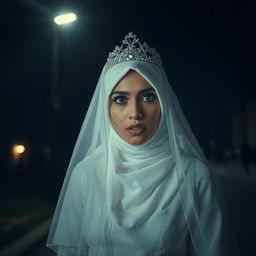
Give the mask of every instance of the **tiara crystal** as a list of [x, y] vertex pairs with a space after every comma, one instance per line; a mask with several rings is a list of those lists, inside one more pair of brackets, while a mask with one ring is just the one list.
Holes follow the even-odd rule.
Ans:
[[122, 45], [120, 46], [116, 46], [113, 52], [110, 52], [105, 65], [105, 68], [108, 69], [114, 65], [118, 63], [130, 61], [144, 61], [156, 64], [161, 66], [162, 64], [161, 58], [159, 53], [157, 53], [155, 48], [150, 48], [145, 41], [142, 45], [139, 41], [139, 40], [136, 35], [131, 32], [129, 32], [124, 38], [124, 40], [122, 40]]

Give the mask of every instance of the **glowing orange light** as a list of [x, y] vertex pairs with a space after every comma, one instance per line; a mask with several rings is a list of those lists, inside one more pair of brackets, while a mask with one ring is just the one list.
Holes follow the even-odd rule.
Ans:
[[24, 145], [20, 145], [16, 144], [13, 146], [13, 151], [14, 155], [21, 154], [25, 152], [25, 150], [26, 150]]
[[21, 154], [22, 153], [25, 151], [25, 147], [22, 145], [18, 145], [17, 148], [17, 152]]

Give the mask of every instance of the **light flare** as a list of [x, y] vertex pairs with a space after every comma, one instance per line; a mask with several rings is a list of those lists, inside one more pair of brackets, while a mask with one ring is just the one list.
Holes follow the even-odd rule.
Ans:
[[54, 22], [58, 25], [66, 24], [69, 23], [74, 22], [77, 18], [75, 14], [73, 13], [69, 13], [61, 15], [55, 17], [54, 20]]

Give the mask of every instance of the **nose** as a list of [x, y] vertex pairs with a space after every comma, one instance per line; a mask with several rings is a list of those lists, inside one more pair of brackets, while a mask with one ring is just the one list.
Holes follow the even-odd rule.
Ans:
[[129, 114], [129, 119], [132, 120], [142, 120], [144, 117], [143, 110], [140, 102], [136, 101], [130, 103]]

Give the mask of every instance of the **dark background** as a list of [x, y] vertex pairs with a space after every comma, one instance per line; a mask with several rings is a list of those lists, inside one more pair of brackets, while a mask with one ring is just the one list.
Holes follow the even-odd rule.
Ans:
[[73, 11], [79, 16], [75, 23], [59, 28], [60, 40], [59, 63], [59, 85], [62, 102], [59, 118], [59, 137], [72, 148], [79, 130], [99, 75], [108, 55], [129, 31], [135, 32], [142, 42], [146, 41], [160, 52], [170, 81], [175, 90], [184, 111], [195, 133], [203, 147], [207, 144], [212, 128], [217, 135], [220, 146], [230, 145], [230, 132], [227, 121], [230, 111], [241, 108], [246, 100], [255, 94], [254, 76], [255, 48], [255, 11], [252, 1], [205, 0], [201, 1], [101, 1], [97, 0], [63, 1], [15, 0], [2, 2], [1, 11], [1, 120], [2, 142], [22, 140], [29, 144], [47, 142], [51, 91], [51, 70], [53, 17], [64, 11]]
[[[214, 138], [215, 149], [219, 152], [214, 160], [223, 161], [221, 153], [227, 151], [233, 152], [241, 141], [234, 143], [232, 117], [234, 113], [243, 113], [244, 117], [248, 114], [247, 102], [256, 102], [255, 75], [255, 29], [256, 19], [254, 1], [244, 0], [205, 0], [153, 1], [75, 0], [71, 1], [51, 0], [6, 0], [1, 2], [0, 75], [1, 130], [0, 135], [0, 194], [4, 196], [5, 202], [10, 202], [9, 195], [12, 191], [13, 198], [30, 212], [30, 201], [26, 204], [16, 196], [27, 191], [26, 198], [38, 193], [42, 193], [47, 196], [54, 194], [56, 199], [78, 134], [100, 74], [108, 55], [130, 30], [135, 33], [141, 41], [155, 47], [160, 52], [169, 80], [179, 99], [183, 110], [194, 132], [208, 157], [210, 141]], [[230, 207], [232, 212], [241, 211], [235, 220], [239, 225], [244, 226], [244, 220], [251, 221], [255, 219], [254, 211], [243, 209], [252, 209], [256, 191], [250, 189], [247, 183], [239, 190], [240, 179], [233, 187], [225, 186], [235, 207]], [[53, 36], [54, 32], [59, 35], [58, 67], [58, 92], [61, 100], [60, 109], [53, 115], [51, 104], [52, 96], [52, 76]], [[56, 15], [70, 11], [77, 14], [77, 21], [66, 26], [58, 27], [57, 31], [53, 32], [53, 19]], [[15, 160], [12, 151], [13, 144], [25, 144], [26, 152]], [[51, 151], [53, 131], [54, 137], [55, 155], [52, 159], [58, 159], [57, 164], [51, 166]], [[255, 230], [250, 222], [245, 228], [237, 229], [242, 237], [250, 230]], [[10, 211], [19, 214], [18, 207], [15, 203]], [[54, 116], [56, 125], [53, 130], [52, 121]], [[237, 132], [237, 138], [241, 140], [242, 133]], [[236, 162], [232, 170], [239, 167]], [[8, 208], [1, 200], [1, 206]], [[228, 171], [223, 166], [223, 174]], [[241, 202], [248, 203], [245, 208]], [[44, 205], [39, 200], [37, 205]], [[36, 198], [34, 204], [37, 209]], [[236, 201], [240, 195], [240, 201]]]

